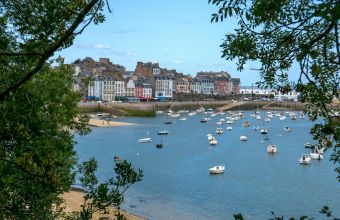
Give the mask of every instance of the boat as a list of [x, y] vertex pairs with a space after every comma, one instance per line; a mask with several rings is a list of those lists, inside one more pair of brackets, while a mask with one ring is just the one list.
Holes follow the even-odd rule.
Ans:
[[224, 172], [225, 168], [225, 166], [223, 165], [219, 165], [215, 166], [209, 169], [209, 173], [212, 174], [220, 174]]
[[[145, 137], [147, 138], [142, 138], [138, 139], [138, 142], [141, 143], [148, 143], [152, 141], [151, 137]], [[149, 135], [149, 132], [146, 132], [147, 136]]]
[[153, 140], [149, 137], [150, 138], [144, 138], [138, 139], [138, 142], [141, 143], [148, 143], [152, 141]]
[[121, 160], [121, 158], [119, 156], [115, 155], [114, 158], [115, 163], [116, 162]]
[[158, 135], [168, 135], [169, 131], [165, 130], [160, 130], [159, 132], [158, 130]]
[[277, 152], [277, 148], [276, 145], [272, 144], [269, 144], [267, 148], [267, 152], [270, 153], [276, 153]]
[[222, 121], [218, 121], [214, 124], [217, 125], [223, 125], [223, 122]]
[[214, 138], [212, 134], [208, 133], [210, 134], [207, 134], [207, 137], [210, 142], [213, 138]]
[[311, 160], [311, 157], [307, 154], [303, 154], [299, 160], [299, 163], [302, 164], [310, 164]]
[[209, 141], [210, 145], [217, 145], [218, 142], [217, 141], [214, 137]]
[[266, 117], [264, 120], [266, 122], [270, 122], [271, 120], [271, 119]]
[[225, 129], [227, 129], [229, 131], [233, 129], [233, 127], [229, 126]]
[[216, 128], [216, 129], [215, 133], [218, 134], [223, 134], [223, 129], [221, 128]]
[[243, 135], [241, 137], [240, 135], [240, 140], [243, 141], [247, 141], [247, 137]]
[[290, 132], [293, 130], [291, 128], [286, 126], [287, 127], [282, 128], [285, 130], [283, 131]]
[[170, 121], [167, 121], [163, 122], [163, 124], [172, 124], [172, 122]]
[[206, 118], [201, 118], [200, 122], [203, 123], [205, 123], [209, 120]]
[[310, 152], [310, 156], [312, 159], [321, 160], [323, 159], [323, 155], [315, 150], [311, 153]]
[[244, 128], [245, 127], [249, 127], [250, 126], [250, 122], [247, 121], [243, 123]]
[[229, 120], [225, 122], [227, 123], [225, 124], [231, 124], [235, 123], [231, 120]]
[[267, 134], [268, 133], [267, 129], [264, 128], [260, 130], [260, 133], [263, 134]]
[[313, 148], [316, 146], [308, 142], [304, 144], [304, 147], [307, 148]]

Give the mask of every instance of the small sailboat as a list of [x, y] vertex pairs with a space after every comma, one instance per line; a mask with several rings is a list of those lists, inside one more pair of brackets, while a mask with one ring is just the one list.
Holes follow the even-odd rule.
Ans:
[[[147, 138], [142, 138], [138, 139], [138, 142], [141, 143], [148, 143], [152, 141], [151, 137], [145, 137]], [[149, 132], [146, 132], [147, 136], [149, 135]]]
[[285, 130], [283, 131], [290, 132], [293, 130], [289, 127], [287, 126], [283, 128]]
[[223, 129], [221, 128], [216, 128], [216, 129], [215, 133], [218, 134], [223, 134]]
[[121, 160], [121, 158], [119, 156], [115, 155], [114, 157], [114, 161], [117, 162]]
[[159, 132], [158, 130], [158, 135], [168, 135], [169, 131], [167, 130], [160, 130]]

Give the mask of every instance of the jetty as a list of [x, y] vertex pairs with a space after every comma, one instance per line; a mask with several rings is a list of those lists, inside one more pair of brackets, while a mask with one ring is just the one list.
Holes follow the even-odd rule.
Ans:
[[233, 102], [217, 108], [218, 111], [224, 111], [232, 109], [236, 108], [235, 107], [243, 105], [245, 102], [246, 101], [240, 101], [238, 102]]

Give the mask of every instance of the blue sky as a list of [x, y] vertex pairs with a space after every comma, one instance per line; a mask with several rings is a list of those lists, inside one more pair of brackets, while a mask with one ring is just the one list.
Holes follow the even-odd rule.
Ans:
[[138, 61], [147, 62], [158, 62], [162, 68], [175, 69], [180, 72], [194, 76], [200, 71], [226, 71], [230, 73], [232, 77], [236, 77], [241, 79], [241, 85], [248, 85], [259, 80], [259, 74], [251, 69], [256, 66], [247, 65], [244, 71], [240, 72], [236, 71], [236, 61], [227, 61], [221, 58], [221, 49], [219, 46], [223, 41], [225, 34], [232, 32], [237, 25], [237, 20], [228, 20], [221, 23], [210, 23], [211, 14], [217, 12], [217, 7], [213, 5], [209, 5], [207, 0], [174, 0], [170, 1], [150, 0], [138, 0], [134, 1], [128, 0], [109, 0], [112, 14], [106, 13], [106, 21], [98, 26], [94, 25], [90, 25], [81, 35], [77, 36], [72, 46], [62, 51], [60, 55], [64, 57], [66, 63], [70, 63], [78, 58], [82, 59], [89, 56], [96, 60], [100, 57], [110, 58], [113, 63], [124, 65], [127, 70], [134, 70]]

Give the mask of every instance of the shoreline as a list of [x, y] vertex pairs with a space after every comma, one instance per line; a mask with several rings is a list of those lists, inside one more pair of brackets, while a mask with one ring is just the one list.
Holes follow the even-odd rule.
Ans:
[[139, 125], [135, 123], [121, 122], [109, 120], [96, 119], [90, 118], [88, 123], [90, 126], [99, 127], [107, 127], [124, 126], [132, 126]]
[[[84, 193], [78, 190], [73, 190], [71, 189], [70, 191], [66, 192], [62, 195], [63, 200], [64, 198], [65, 211], [68, 213], [81, 210], [81, 205], [83, 204], [84, 198], [83, 200]], [[108, 207], [108, 212], [110, 213], [106, 214], [94, 213], [92, 219], [97, 220], [99, 220], [103, 218], [110, 220], [116, 219], [114, 215], [116, 212], [117, 214], [117, 209], [112, 207]], [[127, 219], [128, 220], [145, 220], [141, 217], [136, 215], [121, 209], [120, 208], [120, 213], [124, 215]]]

